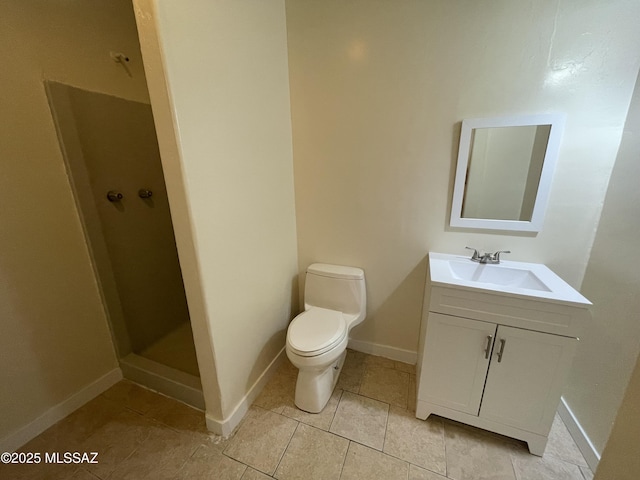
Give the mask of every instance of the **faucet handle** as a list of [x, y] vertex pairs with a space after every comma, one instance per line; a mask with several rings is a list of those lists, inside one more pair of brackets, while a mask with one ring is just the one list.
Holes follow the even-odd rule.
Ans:
[[480, 257], [480, 255], [477, 249], [470, 247], [466, 246], [465, 249], [472, 250], [473, 250], [473, 253], [471, 259], [473, 261], [479, 261]]
[[511, 251], [498, 251], [491, 255], [492, 260], [496, 263], [499, 263], [500, 261], [500, 255], [503, 253], [511, 253]]

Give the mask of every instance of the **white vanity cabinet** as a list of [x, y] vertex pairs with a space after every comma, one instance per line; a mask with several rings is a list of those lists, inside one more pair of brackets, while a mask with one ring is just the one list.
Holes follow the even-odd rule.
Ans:
[[[433, 313], [429, 313], [425, 350], [421, 372], [418, 398], [427, 405], [421, 405], [421, 414], [426, 418], [425, 412], [438, 413], [447, 417], [447, 409], [537, 434], [546, 436], [552, 423], [565, 379], [571, 364], [578, 339], [505, 326], [487, 322]], [[454, 419], [462, 421], [468, 420], [451, 412]], [[489, 423], [480, 426], [489, 429]]]
[[431, 280], [427, 296], [419, 349], [417, 404], [416, 416], [422, 420], [434, 414], [528, 442], [531, 453], [542, 455], [567, 376], [578, 344], [578, 336], [588, 315], [588, 301], [569, 303], [514, 294], [505, 295], [477, 288], [464, 288], [440, 284]]

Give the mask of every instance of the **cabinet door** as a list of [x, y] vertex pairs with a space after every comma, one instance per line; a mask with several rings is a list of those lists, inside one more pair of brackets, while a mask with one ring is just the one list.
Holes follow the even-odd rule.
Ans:
[[419, 399], [470, 414], [478, 415], [484, 385], [489, 362], [491, 346], [496, 330], [496, 324], [433, 313], [429, 313], [418, 394]]
[[535, 433], [547, 435], [556, 411], [566, 376], [570, 368], [577, 343], [577, 339], [503, 326], [499, 325], [479, 416]]

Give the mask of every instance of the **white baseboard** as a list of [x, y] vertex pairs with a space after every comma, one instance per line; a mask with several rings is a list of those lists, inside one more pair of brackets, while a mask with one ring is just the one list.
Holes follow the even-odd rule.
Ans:
[[124, 377], [120, 368], [115, 368], [109, 372], [83, 388], [66, 399], [51, 408], [34, 420], [0, 440], [0, 452], [12, 452], [19, 448], [37, 436], [50, 427], [105, 391], [118, 382]]
[[586, 461], [592, 471], [595, 472], [600, 460], [600, 454], [595, 447], [580, 424], [563, 397], [562, 397], [557, 411]]
[[395, 347], [360, 340], [350, 339], [348, 345], [349, 348], [360, 352], [383, 357], [410, 364], [416, 364], [417, 360], [417, 352], [409, 350], [402, 349]]
[[278, 367], [284, 358], [285, 347], [283, 347], [273, 360], [254, 383], [249, 390], [227, 418], [221, 420], [216, 418], [208, 413], [206, 415], [206, 423], [209, 430], [219, 435], [226, 437], [232, 433], [246, 414], [250, 406], [260, 393], [271, 377], [276, 371]]

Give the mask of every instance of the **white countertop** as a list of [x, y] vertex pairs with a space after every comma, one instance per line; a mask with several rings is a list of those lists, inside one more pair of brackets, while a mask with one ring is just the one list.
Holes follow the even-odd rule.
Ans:
[[[430, 252], [429, 257], [431, 284], [441, 286], [490, 293], [521, 298], [542, 299], [556, 303], [569, 304], [586, 308], [591, 305], [590, 301], [543, 264], [509, 261], [502, 261], [498, 264], [482, 264], [471, 261], [469, 256], [447, 254]], [[512, 278], [522, 278], [522, 280], [512, 280]]]

